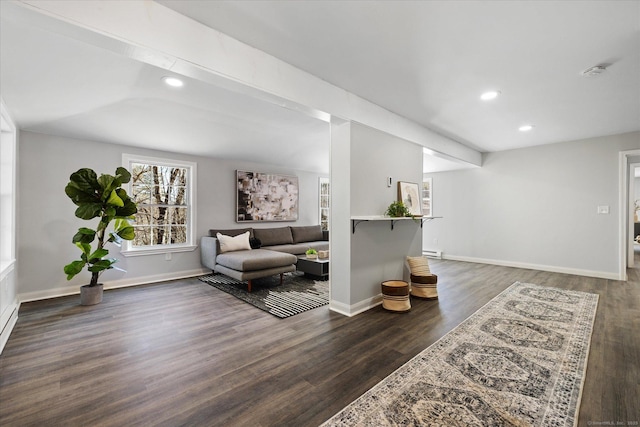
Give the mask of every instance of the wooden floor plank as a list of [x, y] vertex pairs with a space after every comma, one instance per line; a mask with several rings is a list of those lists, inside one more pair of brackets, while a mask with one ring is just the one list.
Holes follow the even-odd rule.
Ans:
[[578, 425], [606, 422], [632, 423], [640, 419], [640, 269], [629, 270], [629, 282], [623, 282], [505, 267], [431, 259], [431, 268], [439, 277], [439, 301], [411, 299], [412, 311], [400, 315], [378, 307], [348, 319], [323, 307], [281, 320], [195, 279], [190, 279], [108, 291], [99, 306], [80, 307], [76, 296], [22, 304], [16, 326], [0, 358], [0, 426], [80, 425], [109, 426], [136, 425], [317, 426], [463, 321], [515, 281], [526, 282], [600, 294]]

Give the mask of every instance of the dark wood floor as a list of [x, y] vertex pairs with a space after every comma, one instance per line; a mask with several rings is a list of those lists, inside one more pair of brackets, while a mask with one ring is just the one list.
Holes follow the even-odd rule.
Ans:
[[23, 304], [14, 330], [0, 358], [0, 426], [82, 425], [103, 426], [162, 425], [167, 426], [317, 426], [426, 347], [434, 342], [515, 281], [527, 282], [598, 293], [600, 298], [591, 347], [579, 421], [580, 427], [605, 422], [633, 423], [640, 420], [640, 269], [630, 270], [630, 281], [623, 282], [461, 262], [432, 260], [432, 269], [439, 277], [439, 301], [413, 300], [411, 313], [392, 314], [379, 307], [349, 319], [322, 307], [287, 319], [278, 319], [195, 279], [108, 291], [102, 304], [91, 307], [78, 306], [78, 296]]

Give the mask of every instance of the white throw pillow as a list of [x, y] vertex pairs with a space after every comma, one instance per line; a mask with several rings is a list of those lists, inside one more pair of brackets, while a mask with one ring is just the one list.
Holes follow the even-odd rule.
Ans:
[[221, 253], [243, 250], [250, 250], [251, 248], [249, 240], [250, 232], [248, 231], [244, 233], [234, 237], [223, 235], [218, 232], [216, 236], [220, 244]]

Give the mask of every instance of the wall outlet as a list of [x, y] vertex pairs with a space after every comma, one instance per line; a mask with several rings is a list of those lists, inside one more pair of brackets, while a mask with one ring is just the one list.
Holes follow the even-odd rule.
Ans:
[[438, 244], [438, 240], [439, 239], [435, 238], [433, 239], [433, 243], [437, 245]]
[[165, 252], [165, 259], [166, 261], [170, 261], [172, 258], [172, 254], [171, 252], [167, 252], [166, 254]]
[[604, 205], [602, 206], [598, 206], [597, 209], [597, 213], [600, 214], [609, 214], [609, 207], [608, 205]]

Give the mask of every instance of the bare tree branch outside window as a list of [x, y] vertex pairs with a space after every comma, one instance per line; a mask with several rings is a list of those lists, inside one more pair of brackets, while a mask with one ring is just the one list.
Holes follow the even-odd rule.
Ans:
[[132, 195], [139, 208], [135, 218], [136, 237], [132, 244], [138, 246], [182, 244], [187, 242], [187, 224], [189, 216], [187, 194], [187, 168], [137, 163], [132, 163]]

